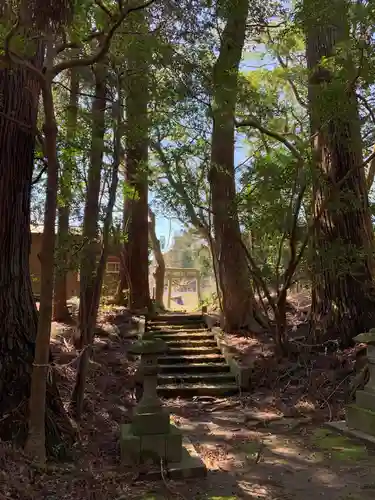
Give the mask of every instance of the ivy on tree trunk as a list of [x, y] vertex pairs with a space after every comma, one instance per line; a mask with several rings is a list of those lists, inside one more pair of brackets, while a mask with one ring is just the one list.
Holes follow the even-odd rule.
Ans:
[[[373, 280], [374, 262], [373, 258], [374, 242], [365, 175], [363, 168], [361, 133], [356, 92], [356, 70], [349, 54], [337, 48], [349, 41], [349, 3], [345, 0], [321, 0], [317, 1], [305, 0], [303, 12], [306, 35], [306, 50], [309, 73], [309, 97], [314, 173], [314, 212], [319, 215], [322, 204], [329, 196], [329, 200], [315, 227], [312, 249], [312, 277], [313, 281], [312, 310], [312, 336], [314, 341], [337, 339], [345, 346], [350, 345], [354, 336], [374, 326], [375, 316], [375, 292]], [[325, 62], [333, 57], [339, 66], [335, 72], [331, 71]], [[334, 187], [350, 171], [352, 172], [339, 188]]]
[[129, 20], [130, 28], [137, 32], [137, 36], [130, 36], [127, 49], [127, 59], [128, 73], [126, 103], [126, 115], [127, 119], [126, 136], [126, 181], [135, 193], [127, 196], [124, 206], [124, 216], [126, 236], [121, 261], [121, 286], [129, 285], [129, 307], [134, 310], [149, 310], [151, 306], [149, 283], [148, 255], [149, 251], [148, 238], [148, 158], [149, 136], [149, 121], [148, 114], [149, 86], [148, 68], [149, 52], [148, 42], [146, 39], [148, 27], [144, 11], [135, 12]]

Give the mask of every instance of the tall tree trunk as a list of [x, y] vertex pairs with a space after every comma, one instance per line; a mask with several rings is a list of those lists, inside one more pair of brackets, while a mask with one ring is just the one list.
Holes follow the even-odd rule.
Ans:
[[[148, 310], [151, 305], [149, 288], [148, 269], [148, 161], [149, 133], [148, 104], [149, 96], [148, 59], [149, 61], [146, 36], [148, 29], [144, 11], [134, 12], [129, 20], [130, 29], [140, 34], [131, 37], [128, 44], [127, 55], [128, 76], [126, 102], [126, 115], [127, 119], [126, 134], [126, 182], [136, 191], [136, 196], [129, 198], [125, 201], [124, 218], [129, 217], [128, 223], [127, 238], [123, 254], [123, 272], [128, 271], [130, 294], [129, 307], [134, 310]], [[124, 275], [121, 281], [126, 282]]]
[[[83, 237], [86, 243], [82, 251], [80, 265], [80, 295], [79, 318], [80, 347], [87, 351], [92, 342], [97, 313], [95, 305], [96, 276], [98, 252], [98, 235], [99, 201], [104, 144], [106, 97], [106, 83], [107, 69], [105, 64], [101, 63], [96, 65], [94, 69], [95, 83], [95, 96], [92, 106], [92, 133], [90, 165], [88, 175], [87, 192], [84, 212]], [[79, 370], [74, 390], [72, 396], [72, 405], [78, 417], [82, 414], [83, 399], [78, 396], [83, 393], [86, 376], [86, 371]], [[84, 368], [87, 372], [87, 364]]]
[[[374, 326], [375, 316], [375, 293], [373, 281], [373, 238], [364, 168], [359, 168], [362, 163], [362, 146], [355, 83], [356, 72], [352, 63], [346, 55], [338, 55], [341, 67], [334, 73], [321, 63], [322, 59], [334, 56], [337, 45], [347, 43], [349, 39], [349, 3], [345, 0], [323, 0], [315, 1], [305, 0], [304, 9], [306, 31], [308, 68], [310, 72], [309, 87], [309, 97], [315, 173], [314, 192], [314, 214], [320, 214], [322, 203], [327, 204], [317, 225], [313, 245], [313, 279], [312, 336], [315, 341], [331, 338], [340, 340], [344, 346], [349, 345], [356, 334]], [[335, 185], [352, 169], [351, 173], [338, 190]]]
[[163, 299], [164, 293], [165, 271], [165, 263], [163, 255], [161, 249], [160, 241], [157, 237], [155, 227], [155, 216], [150, 207], [149, 210], [149, 214], [150, 218], [149, 225], [149, 235], [152, 247], [156, 262], [156, 268], [154, 273], [155, 283], [155, 300], [156, 306], [162, 309], [165, 309]]
[[[30, 239], [30, 199], [35, 141], [36, 122], [40, 85], [25, 69], [0, 69], [0, 75], [0, 168], [0, 221], [0, 309], [1, 327], [0, 346], [1, 356], [0, 373], [0, 439], [23, 445], [27, 437], [30, 387], [38, 318], [32, 291], [29, 267]], [[47, 379], [46, 410], [46, 443], [47, 453], [52, 456], [64, 455], [74, 439], [74, 433], [61, 401], [53, 372], [52, 377]], [[39, 54], [35, 62], [41, 64], [43, 57], [43, 49], [39, 46]]]
[[[98, 312], [101, 292], [105, 270], [107, 260], [109, 251], [110, 237], [110, 233], [113, 217], [113, 210], [115, 205], [118, 182], [118, 175], [121, 153], [121, 139], [122, 121], [120, 101], [121, 99], [121, 89], [119, 84], [117, 89], [118, 95], [118, 103], [114, 105], [114, 157], [112, 174], [112, 178], [109, 190], [109, 199], [103, 227], [103, 232], [102, 249], [95, 275], [92, 300], [93, 317], [96, 317]], [[85, 349], [80, 358], [77, 372], [77, 376], [72, 398], [74, 402], [77, 417], [80, 419], [83, 409], [85, 385], [89, 364], [89, 360], [92, 352], [93, 338], [93, 330], [94, 324], [91, 324], [89, 332], [88, 344], [85, 345]]]
[[[57, 204], [58, 179], [57, 136], [58, 130], [55, 115], [52, 88], [52, 80], [47, 75], [42, 91], [44, 118], [45, 151], [48, 164], [45, 208], [44, 215], [44, 225], [41, 249], [41, 283], [39, 317], [37, 332], [35, 355], [33, 366], [30, 399], [30, 410], [29, 431], [26, 449], [33, 458], [34, 463], [45, 465], [46, 459], [46, 449], [45, 418], [47, 379], [51, 368], [49, 363], [50, 359], [50, 341], [53, 293], [54, 260], [55, 242], [55, 224]], [[48, 51], [47, 53], [47, 65], [48, 63]]]
[[[70, 205], [72, 193], [72, 179], [75, 166], [75, 158], [74, 154], [68, 154], [65, 159], [60, 179], [60, 189], [61, 201], [58, 210], [57, 261], [55, 282], [53, 316], [55, 321], [63, 322], [69, 320], [70, 316], [67, 304], [67, 272], [69, 268], [67, 265], [70, 245], [69, 232]], [[79, 78], [79, 73], [75, 67], [70, 70], [70, 88], [69, 103], [67, 108], [66, 127], [66, 147], [69, 148], [73, 143], [76, 131], [78, 108]]]
[[218, 251], [219, 275], [222, 294], [226, 330], [237, 330], [242, 328], [259, 330], [259, 326], [254, 319], [255, 303], [250, 274], [244, 250], [241, 244], [241, 237], [236, 204], [234, 158], [234, 122], [238, 85], [238, 71], [245, 39], [246, 24], [249, 4], [249, 0], [234, 0], [227, 8], [227, 19], [225, 28], [222, 34], [220, 52], [213, 71], [213, 129], [212, 133], [211, 166], [209, 178], [211, 188], [214, 234]]

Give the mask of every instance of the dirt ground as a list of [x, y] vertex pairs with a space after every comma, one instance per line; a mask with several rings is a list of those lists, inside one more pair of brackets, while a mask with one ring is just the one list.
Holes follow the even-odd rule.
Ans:
[[[155, 499], [224, 500], [235, 499], [300, 500], [329, 498], [333, 500], [373, 500], [375, 496], [375, 452], [362, 444], [328, 431], [323, 422], [342, 418], [346, 388], [353, 370], [353, 353], [317, 353], [315, 357], [300, 356], [287, 363], [276, 365], [271, 356], [259, 356], [254, 372], [254, 386], [250, 393], [227, 399], [196, 398], [191, 401], [166, 401], [176, 424], [181, 427], [193, 443], [208, 469], [207, 479], [191, 480], [180, 484], [166, 479], [151, 483], [142, 481], [138, 470], [123, 468], [119, 461], [118, 437], [120, 424], [129, 422], [134, 403], [133, 384], [134, 363], [127, 358], [127, 350], [131, 341], [127, 336], [132, 327], [127, 319], [107, 314], [99, 326], [87, 388], [87, 398], [84, 418], [79, 427], [80, 441], [73, 452], [75, 460], [66, 464], [52, 464], [44, 473], [34, 470], [22, 453], [0, 444], [0, 499], [39, 500], [81, 499], [96, 500]], [[61, 393], [67, 406], [75, 377], [75, 351], [70, 341], [71, 326], [54, 325], [53, 351], [56, 357]]]

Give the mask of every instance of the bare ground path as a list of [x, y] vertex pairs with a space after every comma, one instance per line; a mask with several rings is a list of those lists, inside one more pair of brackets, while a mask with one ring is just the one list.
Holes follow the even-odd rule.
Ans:
[[184, 411], [180, 411], [176, 419], [187, 431], [211, 471], [211, 476], [216, 485], [215, 494], [221, 484], [223, 498], [240, 498], [276, 500], [297, 500], [329, 498], [333, 500], [369, 500], [375, 498], [375, 452], [366, 448], [362, 443], [332, 433], [323, 427], [309, 424], [306, 419], [290, 418], [278, 418], [272, 413], [247, 410], [208, 412], [184, 417]]
[[[283, 416], [274, 407], [266, 393], [220, 400], [200, 397], [190, 401], [168, 401], [176, 424], [185, 430], [208, 467], [208, 479], [191, 480], [184, 483], [173, 483], [166, 480], [152, 483], [142, 481], [137, 470], [124, 469], [119, 462], [118, 437], [119, 425], [129, 420], [134, 400], [132, 396], [132, 374], [134, 367], [126, 355], [129, 342], [120, 326], [106, 325], [96, 340], [87, 391], [88, 395], [84, 419], [80, 426], [80, 441], [74, 451], [74, 460], [68, 464], [51, 466], [48, 471], [41, 473], [32, 469], [21, 452], [15, 451], [4, 445], [0, 445], [0, 499], [39, 500], [106, 500], [145, 499], [233, 500], [242, 498], [265, 500], [318, 500], [326, 498], [333, 500], [373, 500], [375, 496], [375, 452], [362, 444], [326, 431], [322, 425], [309, 416], [299, 414], [292, 417]], [[75, 368], [71, 361], [77, 354], [63, 335], [56, 335], [54, 350], [61, 355], [57, 361], [63, 364], [58, 368], [62, 393], [67, 403], [75, 376]]]

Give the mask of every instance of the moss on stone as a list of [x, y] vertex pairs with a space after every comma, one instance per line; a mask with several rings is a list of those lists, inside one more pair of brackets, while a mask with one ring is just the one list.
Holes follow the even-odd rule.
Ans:
[[326, 429], [322, 428], [316, 430], [313, 435], [312, 440], [314, 445], [322, 450], [332, 458], [341, 461], [356, 461], [364, 459], [368, 456], [368, 452], [366, 446], [359, 444], [345, 436], [338, 435]]
[[358, 335], [352, 339], [357, 343], [362, 343], [371, 344], [375, 345], [375, 329], [371, 329], [369, 332], [365, 332]]

